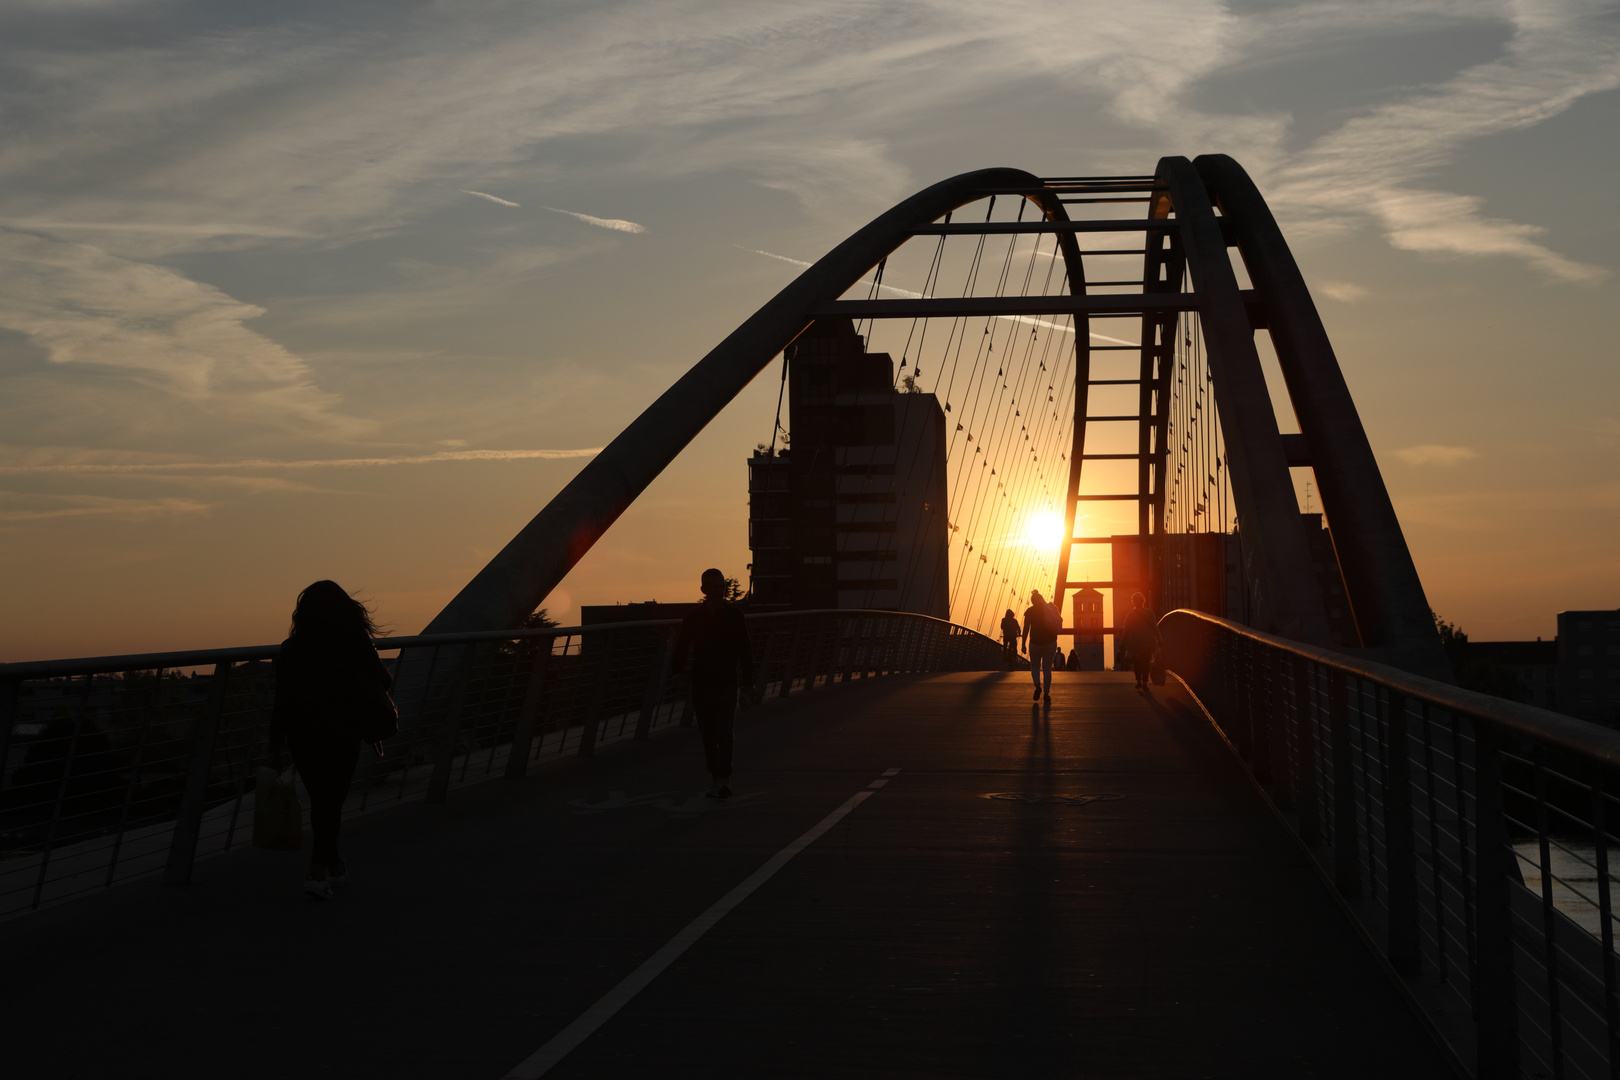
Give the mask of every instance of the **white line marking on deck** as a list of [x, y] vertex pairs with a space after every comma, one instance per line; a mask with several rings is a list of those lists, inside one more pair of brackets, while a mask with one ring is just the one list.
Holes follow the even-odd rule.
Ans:
[[[855, 794], [812, 828], [779, 852], [692, 922], [593, 1005], [532, 1055], [507, 1073], [504, 1080], [537, 1080], [604, 1024], [732, 910], [795, 857], [832, 828], [874, 793], [871, 787]], [[890, 769], [884, 776], [898, 775], [900, 769]], [[875, 781], [874, 788], [886, 781]]]

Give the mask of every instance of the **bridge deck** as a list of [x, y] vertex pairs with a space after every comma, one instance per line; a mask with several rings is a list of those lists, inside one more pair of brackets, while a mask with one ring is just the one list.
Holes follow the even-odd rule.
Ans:
[[[695, 734], [685, 730], [458, 792], [446, 806], [411, 805], [350, 822], [344, 836], [356, 882], [333, 904], [305, 903], [297, 893], [300, 856], [247, 851], [200, 865], [193, 885], [180, 893], [141, 883], [0, 926], [6, 996], [4, 1054], [9, 1076], [219, 1077], [376, 1076], [499, 1080], [776, 853], [890, 768], [902, 771], [739, 905], [547, 1077], [1018, 1077], [1436, 1077], [1450, 1074], [1443, 1058], [1213, 734], [1172, 687], [1145, 701], [1117, 674], [1060, 675], [1050, 715], [1030, 707], [1027, 676], [960, 674], [841, 686], [743, 714], [736, 799], [704, 801]], [[1087, 804], [986, 800], [991, 793], [1124, 795]]]

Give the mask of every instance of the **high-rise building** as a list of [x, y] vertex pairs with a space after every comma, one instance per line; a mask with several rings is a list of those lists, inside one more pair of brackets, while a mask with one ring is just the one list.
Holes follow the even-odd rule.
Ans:
[[1558, 612], [1558, 698], [1560, 712], [1611, 727], [1620, 727], [1620, 609]]
[[753, 551], [753, 600], [761, 608], [867, 608], [910, 611], [948, 619], [948, 538], [945, 418], [934, 395], [896, 391], [891, 356], [868, 351], [849, 320], [817, 320], [787, 351], [791, 448], [775, 455], [758, 450], [750, 461], [750, 544]]

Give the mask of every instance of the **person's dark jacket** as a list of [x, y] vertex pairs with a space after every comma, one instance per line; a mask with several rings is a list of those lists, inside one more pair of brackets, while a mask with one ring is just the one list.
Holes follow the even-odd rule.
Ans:
[[1157, 624], [1151, 612], [1144, 608], [1134, 608], [1121, 619], [1119, 639], [1126, 647], [1134, 652], [1151, 653], [1157, 648], [1158, 642]]
[[1002, 618], [1001, 625], [1001, 631], [1004, 642], [1015, 645], [1020, 636], [1020, 625], [1017, 617], [1009, 613]]
[[1028, 636], [1029, 647], [1033, 649], [1056, 643], [1060, 627], [1060, 619], [1052, 605], [1043, 601], [1039, 604], [1033, 604], [1026, 610], [1024, 620], [1024, 633]]
[[685, 615], [674, 646], [673, 669], [677, 674], [685, 668], [687, 657], [691, 654], [691, 677], [694, 685], [718, 687], [737, 686], [740, 672], [742, 685], [751, 686], [754, 680], [753, 664], [743, 614], [731, 604], [710, 598], [704, 601]]
[[359, 737], [357, 706], [372, 683], [386, 690], [392, 686], [392, 676], [367, 637], [332, 639], [292, 637], [283, 642], [276, 666], [275, 694], [270, 733], [271, 746], [281, 746], [285, 740], [309, 737]]

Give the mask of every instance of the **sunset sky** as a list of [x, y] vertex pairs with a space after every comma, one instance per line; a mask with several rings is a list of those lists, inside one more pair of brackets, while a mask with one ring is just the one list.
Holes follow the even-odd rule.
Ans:
[[[395, 632], [415, 632], [603, 445], [689, 366], [814, 259], [896, 201], [949, 174], [996, 165], [1055, 175], [1150, 172], [1161, 154], [1231, 153], [1251, 172], [1278, 215], [1326, 321], [1434, 607], [1479, 640], [1552, 636], [1557, 610], [1620, 606], [1620, 367], [1616, 347], [1620, 134], [1620, 5], [1593, 3], [1260, 3], [899, 0], [879, 2], [233, 3], [160, 0], [12, 0], [0, 12], [0, 661], [258, 643], [282, 638], [295, 592], [324, 576], [360, 593]], [[664, 473], [546, 603], [568, 622], [582, 603], [693, 599], [704, 566], [746, 574], [746, 453], [770, 435], [778, 381], [772, 366]]]

